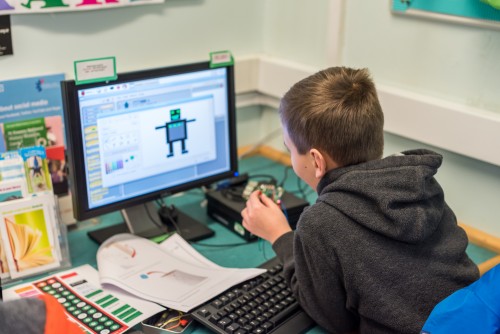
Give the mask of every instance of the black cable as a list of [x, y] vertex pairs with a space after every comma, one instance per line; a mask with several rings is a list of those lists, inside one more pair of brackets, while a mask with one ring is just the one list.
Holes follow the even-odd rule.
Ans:
[[[182, 237], [184, 237], [183, 236], [179, 227], [177, 224], [177, 222], [173, 219], [171, 215], [170, 215], [170, 211], [169, 212], [166, 216], [170, 222], [174, 227], [176, 232]], [[162, 208], [167, 208], [167, 210], [173, 210], [175, 210], [172, 205], [169, 209], [167, 206], [164, 202], [164, 200], [162, 196], [160, 194], [160, 199], [156, 199], [157, 204]]]
[[292, 167], [290, 166], [285, 166], [284, 171], [284, 176], [282, 180], [279, 185], [279, 186], [284, 187], [284, 184], [288, 177], [288, 171], [292, 169]]
[[147, 214], [147, 215], [152, 222], [161, 230], [164, 230], [166, 234], [167, 233], [169, 232], [167, 227], [164, 225], [157, 222], [151, 214], [148, 207], [145, 202], [144, 206]]

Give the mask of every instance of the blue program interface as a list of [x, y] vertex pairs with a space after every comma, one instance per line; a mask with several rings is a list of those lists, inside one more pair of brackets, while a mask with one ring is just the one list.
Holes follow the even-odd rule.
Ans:
[[226, 68], [218, 68], [189, 73], [128, 82], [117, 84], [108, 83], [101, 86], [78, 91], [83, 141], [85, 171], [87, 183], [89, 209], [124, 200], [220, 173], [230, 169], [228, 121], [229, 122], [227, 99], [228, 90]]

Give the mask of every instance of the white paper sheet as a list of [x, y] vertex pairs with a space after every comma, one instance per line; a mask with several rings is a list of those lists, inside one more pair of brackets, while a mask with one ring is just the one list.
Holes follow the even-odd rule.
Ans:
[[205, 258], [180, 237], [175, 235], [163, 242], [160, 246], [149, 240], [129, 234], [120, 234], [109, 239], [102, 244], [97, 253], [97, 261], [102, 284], [113, 285], [122, 289], [134, 295], [180, 311], [186, 312], [214, 297], [232, 286], [259, 275], [266, 271], [262, 269], [247, 269], [223, 268], [211, 262]]

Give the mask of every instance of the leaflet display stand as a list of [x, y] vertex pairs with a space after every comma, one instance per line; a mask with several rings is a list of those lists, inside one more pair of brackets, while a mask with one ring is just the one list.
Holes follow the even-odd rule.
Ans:
[[2, 153], [0, 158], [0, 277], [5, 284], [9, 282], [71, 266], [67, 238], [66, 226], [61, 223], [57, 202], [48, 171], [44, 147], [29, 147], [15, 151]]

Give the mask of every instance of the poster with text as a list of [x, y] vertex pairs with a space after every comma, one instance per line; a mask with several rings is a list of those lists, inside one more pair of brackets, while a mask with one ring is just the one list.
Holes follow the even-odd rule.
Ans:
[[0, 152], [16, 150], [22, 147], [39, 145], [46, 147], [47, 160], [55, 194], [65, 194], [68, 190], [68, 184], [66, 171], [63, 109], [60, 83], [64, 78], [64, 74], [54, 74], [50, 75], [2, 81], [0, 81], [0, 128], [1, 132], [0, 145]]

